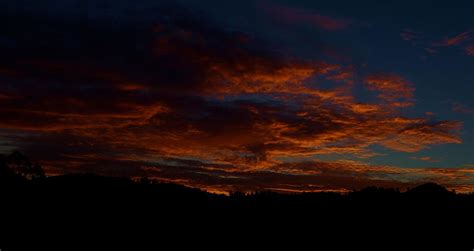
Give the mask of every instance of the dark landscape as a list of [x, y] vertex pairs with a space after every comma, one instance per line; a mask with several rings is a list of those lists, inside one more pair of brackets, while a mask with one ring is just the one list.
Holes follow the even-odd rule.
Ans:
[[[369, 245], [379, 250], [473, 250], [474, 246], [474, 1], [388, 0], [0, 0], [0, 251], [19, 250], [50, 250], [55, 246], [62, 250], [140, 250], [143, 244], [145, 250], [208, 250], [212, 244], [220, 250], [257, 250], [255, 243], [264, 243], [261, 249], [318, 250], [329, 244], [329, 250], [366, 250]], [[281, 242], [290, 242], [289, 248], [284, 248]], [[91, 243], [106, 243], [105, 248]]]
[[[177, 235], [189, 238], [203, 238], [207, 234], [199, 233], [200, 226], [206, 225], [212, 234], [229, 238], [226, 233], [238, 235], [238, 229], [250, 227], [248, 234], [258, 236], [264, 234], [277, 235], [284, 234], [291, 238], [301, 235], [319, 234], [316, 240], [323, 241], [333, 234], [347, 238], [360, 238], [369, 234], [380, 241], [390, 241], [389, 233], [394, 235], [401, 230], [406, 239], [402, 242], [442, 236], [440, 240], [431, 242], [445, 244], [455, 240], [455, 246], [468, 247], [472, 244], [470, 226], [474, 221], [474, 194], [456, 194], [435, 183], [422, 184], [403, 192], [396, 189], [371, 187], [345, 194], [330, 192], [288, 194], [263, 191], [248, 193], [233, 192], [228, 195], [218, 195], [176, 184], [153, 182], [146, 178], [134, 181], [127, 178], [108, 177], [91, 174], [76, 174], [46, 177], [39, 166], [34, 164], [19, 151], [6, 156], [2, 156], [0, 164], [0, 188], [2, 211], [2, 227], [9, 230], [3, 237], [9, 237], [4, 243], [26, 245], [20, 239], [27, 238], [35, 241], [51, 234], [66, 241], [78, 242], [78, 234], [84, 231], [83, 243], [88, 243], [96, 239], [104, 241], [120, 237], [129, 240], [149, 237], [164, 241]], [[307, 233], [302, 226], [316, 228]], [[51, 243], [43, 243], [39, 246], [49, 247]], [[461, 226], [458, 230], [450, 228], [454, 226]], [[113, 236], [105, 237], [104, 231]]]

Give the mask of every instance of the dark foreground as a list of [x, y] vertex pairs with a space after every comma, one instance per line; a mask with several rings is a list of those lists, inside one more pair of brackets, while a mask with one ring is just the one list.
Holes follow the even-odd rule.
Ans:
[[[447, 250], [456, 250], [458, 246], [470, 251], [474, 246], [474, 195], [455, 194], [436, 184], [425, 184], [405, 192], [389, 189], [369, 188], [347, 194], [327, 193], [283, 194], [264, 192], [246, 195], [235, 193], [230, 196], [217, 195], [179, 185], [155, 183], [145, 180], [135, 182], [128, 179], [96, 176], [91, 174], [54, 177], [39, 177], [30, 180], [16, 174], [4, 166], [0, 168], [1, 228], [1, 250], [13, 250], [24, 245], [36, 245], [45, 246], [57, 244], [59, 240], [77, 244], [98, 240], [116, 244], [133, 240], [137, 243], [165, 243], [180, 237], [182, 241], [172, 241], [173, 245], [206, 244], [212, 243], [214, 239], [230, 239], [236, 244], [253, 239], [265, 242], [268, 234], [272, 243], [293, 238], [314, 243], [323, 243], [335, 237], [341, 241], [332, 242], [332, 245], [357, 245], [351, 240], [355, 238], [358, 244], [375, 244], [382, 240], [380, 248], [415, 241], [427, 247], [439, 243], [451, 246]], [[199, 242], [192, 242], [191, 238], [196, 238]]]

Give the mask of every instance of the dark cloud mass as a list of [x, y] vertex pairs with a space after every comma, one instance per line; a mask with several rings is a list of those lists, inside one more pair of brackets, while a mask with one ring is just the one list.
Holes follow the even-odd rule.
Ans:
[[[229, 31], [200, 14], [177, 6], [136, 4], [126, 12], [119, 3], [110, 6], [101, 1], [88, 16], [79, 11], [70, 17], [59, 14], [71, 8], [53, 12], [30, 12], [11, 6], [3, 10], [0, 20], [4, 26], [0, 40], [0, 149], [20, 148], [42, 163], [50, 175], [73, 172], [94, 172], [111, 175], [136, 177], [145, 176], [215, 191], [271, 189], [285, 191], [314, 191], [325, 190], [344, 191], [371, 185], [406, 187], [427, 180], [437, 181], [452, 187], [460, 187], [466, 179], [473, 180], [470, 169], [455, 170], [444, 176], [441, 170], [429, 169], [407, 170], [403, 168], [363, 164], [364, 159], [378, 154], [373, 145], [400, 152], [416, 152], [434, 145], [462, 142], [459, 133], [462, 123], [454, 121], [434, 121], [430, 118], [407, 116], [401, 110], [415, 105], [414, 84], [391, 71], [363, 74], [359, 81], [357, 68], [320, 58], [311, 60], [288, 56], [272, 49], [271, 41], [263, 42], [243, 32]], [[348, 28], [349, 22], [298, 10], [273, 6], [269, 11], [293, 22], [308, 22], [328, 31]], [[343, 154], [356, 158], [362, 162], [318, 161], [316, 156]], [[354, 94], [354, 89], [361, 90], [370, 98], [359, 100]], [[459, 40], [446, 40], [446, 44], [455, 44]], [[407, 40], [414, 36], [404, 35]]]

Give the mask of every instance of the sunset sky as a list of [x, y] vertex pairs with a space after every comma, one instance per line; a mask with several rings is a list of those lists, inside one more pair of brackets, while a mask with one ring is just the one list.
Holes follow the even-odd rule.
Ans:
[[0, 2], [0, 154], [18, 149], [43, 166], [48, 175], [90, 172], [111, 176], [144, 177], [201, 188], [213, 192], [269, 190], [288, 192], [311, 191], [346, 191], [371, 186], [407, 188], [425, 182], [436, 182], [460, 192], [474, 192], [474, 1], [379, 1], [246, 0], [232, 1], [191, 0], [171, 1], [145, 0], [17, 0]]

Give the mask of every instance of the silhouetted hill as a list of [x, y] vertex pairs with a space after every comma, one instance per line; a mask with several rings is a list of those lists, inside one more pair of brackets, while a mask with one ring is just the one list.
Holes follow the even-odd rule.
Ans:
[[428, 195], [444, 195], [451, 194], [451, 192], [450, 192], [444, 187], [434, 183], [427, 183], [408, 190], [407, 193], [409, 194]]

